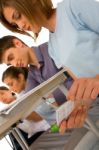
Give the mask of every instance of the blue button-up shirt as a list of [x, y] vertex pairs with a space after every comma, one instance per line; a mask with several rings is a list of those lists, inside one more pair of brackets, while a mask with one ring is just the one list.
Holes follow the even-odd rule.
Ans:
[[99, 73], [99, 2], [95, 0], [63, 0], [63, 2], [59, 3], [57, 9], [56, 24], [56, 28], [54, 33], [50, 33], [49, 42], [49, 53], [55, 62], [57, 66], [57, 67], [66, 66], [78, 76], [94, 76]]
[[[27, 83], [25, 91], [26, 92], [34, 88], [51, 77], [57, 73], [57, 72], [61, 70], [57, 68], [54, 62], [51, 58], [48, 53], [48, 43], [45, 43], [37, 47], [34, 47], [34, 51], [37, 57], [40, 64], [41, 64], [41, 68], [40, 69], [36, 69], [38, 68], [32, 65], [30, 65], [28, 74]], [[65, 95], [58, 89], [59, 90], [57, 90], [54, 92], [53, 93], [56, 100], [59, 104], [63, 103], [66, 99]]]
[[[32, 65], [30, 65], [28, 75], [26, 87], [24, 93], [25, 91], [25, 93], [34, 88], [40, 84], [54, 75], [59, 71], [61, 70], [59, 68], [58, 70], [54, 62], [51, 58], [48, 53], [48, 44], [46, 43], [43, 44], [37, 47], [34, 47], [34, 50], [40, 64], [41, 64], [41, 68], [40, 69], [36, 69], [38, 68]], [[38, 107], [37, 107], [35, 111], [41, 115], [46, 121], [48, 121], [49, 124], [52, 124], [56, 119], [56, 115], [55, 110], [45, 103], [43, 103]], [[64, 94], [58, 89], [57, 90], [56, 89], [54, 93], [53, 91], [53, 94], [55, 98], [58, 103], [59, 104], [60, 104], [66, 101], [66, 98]]]

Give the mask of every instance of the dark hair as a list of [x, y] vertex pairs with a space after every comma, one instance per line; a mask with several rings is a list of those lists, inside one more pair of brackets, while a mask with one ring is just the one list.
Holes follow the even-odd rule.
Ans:
[[19, 40], [25, 45], [26, 45], [23, 41], [18, 38], [14, 36], [8, 35], [9, 36], [5, 36], [1, 38], [0, 39], [0, 63], [2, 63], [2, 57], [6, 50], [10, 48], [15, 47], [15, 45], [13, 41], [14, 39], [18, 39]]
[[8, 91], [10, 89], [5, 86], [0, 86], [0, 90], [7, 90]]
[[45, 20], [50, 18], [53, 13], [53, 5], [51, 0], [0, 0], [0, 19], [2, 24], [7, 28], [13, 32], [17, 32], [22, 34], [26, 34], [30, 35], [28, 33], [20, 29], [19, 28], [17, 25], [13, 25], [8, 22], [5, 18], [3, 14], [3, 9], [8, 6], [14, 8], [19, 12], [25, 16], [32, 25], [33, 27], [35, 24], [40, 25], [44, 24]]
[[[0, 90], [4, 90], [9, 91], [9, 90], [10, 89], [5, 86], [0, 86]], [[11, 91], [12, 96], [15, 96], [16, 98], [16, 94], [15, 93]]]
[[24, 67], [20, 67], [10, 66], [10, 67], [6, 69], [3, 73], [2, 77], [2, 81], [4, 81], [5, 78], [10, 77], [16, 79], [18, 79], [19, 74], [23, 74], [25, 79], [26, 80], [27, 80], [28, 74], [28, 68]]

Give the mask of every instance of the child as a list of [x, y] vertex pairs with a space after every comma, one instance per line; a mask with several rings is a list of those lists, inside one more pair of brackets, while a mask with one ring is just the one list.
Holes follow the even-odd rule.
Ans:
[[0, 86], [0, 102], [7, 104], [9, 104], [14, 101], [16, 100], [16, 96], [15, 93], [10, 90], [5, 86]]

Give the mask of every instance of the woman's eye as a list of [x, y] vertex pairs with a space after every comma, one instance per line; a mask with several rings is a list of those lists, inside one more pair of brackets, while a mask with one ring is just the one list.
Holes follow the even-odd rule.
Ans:
[[17, 10], [14, 15], [14, 19], [17, 20], [21, 18], [21, 12], [20, 14]]
[[12, 61], [14, 58], [12, 54], [8, 56], [8, 62]]
[[18, 25], [15, 23], [11, 23], [11, 24], [14, 28], [18, 28]]
[[13, 85], [13, 83], [8, 83], [7, 85], [10, 87], [14, 86]]

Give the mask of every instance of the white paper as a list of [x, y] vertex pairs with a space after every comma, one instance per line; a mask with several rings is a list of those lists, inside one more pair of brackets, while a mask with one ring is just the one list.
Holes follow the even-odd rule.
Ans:
[[5, 104], [1, 102], [0, 103], [0, 114], [8, 114], [10, 110], [14, 107], [15, 107], [15, 106], [18, 102], [16, 100], [14, 101], [9, 104]]
[[56, 110], [56, 120], [58, 125], [63, 121], [61, 120], [67, 119], [69, 115], [70, 115], [74, 108], [74, 101], [68, 101], [66, 102], [62, 105]]
[[29, 138], [34, 134], [41, 131], [45, 131], [50, 128], [50, 125], [45, 121], [47, 120], [43, 120], [36, 122], [27, 120], [23, 120], [23, 123], [18, 124], [18, 126], [16, 126], [25, 132], [28, 133], [28, 138]]

